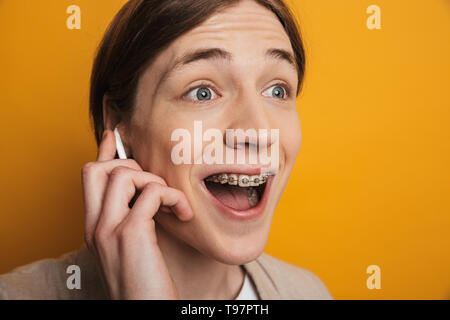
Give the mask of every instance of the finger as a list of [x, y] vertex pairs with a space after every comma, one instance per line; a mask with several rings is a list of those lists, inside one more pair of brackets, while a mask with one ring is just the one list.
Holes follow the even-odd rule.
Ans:
[[85, 212], [89, 213], [98, 212], [100, 211], [102, 202], [106, 188], [108, 177], [114, 168], [120, 166], [128, 167], [135, 170], [142, 170], [140, 166], [132, 159], [117, 159], [105, 162], [90, 162], [85, 165], [82, 170], [83, 193], [85, 200]]
[[113, 169], [110, 175], [106, 189], [105, 195], [102, 208], [96, 229], [101, 229], [105, 232], [111, 232], [125, 217], [129, 213], [130, 209], [128, 205], [133, 198], [136, 192], [144, 189], [147, 184], [152, 182], [164, 186], [166, 185], [165, 181], [160, 177], [145, 171], [140, 171], [120, 166]]
[[134, 207], [130, 211], [128, 215], [124, 218], [120, 225], [117, 226], [115, 230], [117, 234], [123, 238], [122, 240], [129, 239], [129, 235], [133, 235], [134, 238], [143, 232], [146, 236], [150, 236], [153, 241], [157, 241], [154, 231], [154, 221], [153, 219], [159, 208], [164, 205], [171, 208], [178, 218], [183, 221], [188, 221], [193, 218], [193, 212], [183, 192], [176, 189], [163, 186], [157, 183], [148, 183], [137, 200]]
[[188, 221], [192, 219], [194, 215], [193, 212], [185, 195], [182, 191], [155, 183], [152, 182], [147, 184], [128, 215], [124, 220], [124, 223], [142, 223], [153, 218], [160, 208], [162, 206], [170, 207], [177, 217], [182, 221]]
[[121, 166], [136, 170], [142, 170], [138, 163], [131, 159], [116, 159], [111, 161], [101, 162], [92, 162], [88, 163], [83, 167], [82, 172], [83, 193], [85, 213], [85, 237], [87, 242], [89, 243], [101, 212], [102, 204], [108, 181], [108, 177], [113, 169], [116, 167]]
[[103, 161], [110, 160], [114, 159], [116, 152], [116, 146], [113, 132], [110, 130], [104, 130], [104, 131], [100, 145], [98, 151], [97, 161]]

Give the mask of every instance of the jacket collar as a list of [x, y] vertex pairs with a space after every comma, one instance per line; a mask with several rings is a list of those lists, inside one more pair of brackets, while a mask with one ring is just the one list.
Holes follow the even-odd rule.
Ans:
[[265, 254], [264, 253], [255, 260], [243, 265], [244, 268], [254, 283], [258, 293], [261, 300], [277, 300], [282, 299], [276, 285], [273, 281], [272, 278], [267, 270], [264, 266], [262, 262], [264, 258]]

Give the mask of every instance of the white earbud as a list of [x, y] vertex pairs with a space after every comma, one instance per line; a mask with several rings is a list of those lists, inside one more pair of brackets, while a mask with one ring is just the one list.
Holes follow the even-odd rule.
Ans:
[[121, 138], [116, 125], [114, 132], [116, 140], [116, 147], [118, 155], [120, 159], [127, 159], [126, 153], [121, 139]]

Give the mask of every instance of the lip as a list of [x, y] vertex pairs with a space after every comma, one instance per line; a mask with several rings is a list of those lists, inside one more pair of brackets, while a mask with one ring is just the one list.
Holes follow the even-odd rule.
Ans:
[[[259, 202], [256, 206], [246, 210], [238, 210], [230, 207], [224, 204], [220, 201], [210, 192], [206, 186], [204, 181], [202, 179], [201, 184], [202, 188], [207, 195], [212, 199], [212, 201], [218, 209], [228, 217], [235, 220], [246, 220], [255, 219], [262, 216], [267, 203], [273, 180], [275, 176], [269, 176], [265, 188], [263, 195]], [[233, 171], [219, 171], [221, 172], [234, 173]], [[241, 167], [241, 171], [236, 172], [244, 173]], [[255, 170], [254, 174], [258, 174]]]
[[264, 169], [268, 169], [268, 167], [263, 167], [260, 165], [216, 165], [214, 166], [209, 166], [204, 170], [201, 171], [199, 175], [199, 180], [203, 180], [209, 176], [221, 173], [232, 173], [239, 174], [254, 175], [258, 175], [262, 173]]

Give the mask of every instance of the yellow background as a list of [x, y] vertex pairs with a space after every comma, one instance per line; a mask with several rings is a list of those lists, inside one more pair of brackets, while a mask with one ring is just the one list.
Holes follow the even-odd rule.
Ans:
[[[308, 59], [304, 90], [298, 100], [302, 126], [303, 145], [289, 184], [276, 213], [266, 252], [313, 271], [324, 281], [335, 298], [380, 299], [450, 299], [450, 293], [450, 40], [450, 2], [445, 0], [420, 1], [356, 0], [337, 1], [292, 0], [294, 7], [300, 18]], [[83, 241], [83, 214], [80, 170], [84, 163], [95, 159], [96, 147], [88, 119], [88, 84], [94, 51], [108, 23], [124, 0], [30, 1], [0, 0], [0, 103], [1, 107], [0, 144], [0, 273], [43, 257], [55, 257], [67, 251], [77, 249]], [[369, 290], [366, 286], [366, 267], [373, 264], [381, 267], [381, 290]], [[81, 6], [81, 30], [68, 30], [66, 9], [71, 3]], [[382, 30], [368, 30], [366, 8], [372, 4], [380, 5]]]

